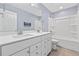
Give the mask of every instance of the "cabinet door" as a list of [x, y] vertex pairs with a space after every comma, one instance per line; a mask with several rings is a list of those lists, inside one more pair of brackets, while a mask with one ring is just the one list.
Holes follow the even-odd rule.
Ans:
[[47, 44], [46, 40], [44, 41], [42, 41], [42, 56], [46, 56], [47, 55], [46, 50], [47, 52]]
[[31, 54], [30, 52], [30, 56], [41, 56], [41, 49], [37, 49], [39, 50], [33, 51]]
[[41, 43], [37, 43], [39, 44], [36, 44], [30, 47], [30, 52], [32, 52], [41, 48]]
[[31, 38], [30, 40], [20, 41], [22, 42], [16, 42], [8, 45], [2, 46], [2, 55], [5, 56], [11, 55], [17, 52], [18, 51], [19, 51], [30, 46], [31, 44], [31, 40], [30, 42]]
[[47, 54], [49, 54], [52, 48], [52, 38], [51, 34], [49, 34], [47, 40]]
[[52, 44], [51, 40], [46, 40], [42, 41], [42, 55], [44, 56], [48, 55], [52, 48], [51, 49], [51, 44]]
[[52, 48], [51, 44], [53, 43], [49, 40], [47, 40], [47, 53], [48, 55], [51, 50]]
[[11, 56], [29, 56], [30, 52], [28, 47], [27, 49], [25, 49], [16, 53], [13, 55]]

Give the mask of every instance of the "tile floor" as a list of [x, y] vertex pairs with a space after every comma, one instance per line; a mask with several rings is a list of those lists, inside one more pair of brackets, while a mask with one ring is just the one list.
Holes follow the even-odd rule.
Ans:
[[71, 50], [60, 47], [59, 46], [57, 50], [52, 50], [49, 55], [50, 56], [79, 56], [79, 52], [78, 52]]

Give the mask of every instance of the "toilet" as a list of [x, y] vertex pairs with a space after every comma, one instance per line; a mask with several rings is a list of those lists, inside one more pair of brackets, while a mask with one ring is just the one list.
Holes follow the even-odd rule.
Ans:
[[53, 50], [57, 50], [58, 47], [57, 47], [59, 40], [55, 39], [52, 39], [52, 48]]

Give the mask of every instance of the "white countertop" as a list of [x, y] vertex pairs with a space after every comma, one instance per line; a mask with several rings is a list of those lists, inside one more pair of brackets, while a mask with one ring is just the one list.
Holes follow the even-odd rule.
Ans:
[[21, 38], [20, 36], [16, 34], [4, 36], [0, 36], [0, 46], [5, 45], [9, 43], [11, 43], [19, 41], [24, 40], [35, 37], [46, 34], [51, 33], [49, 32], [43, 32], [39, 33], [35, 32], [31, 32], [29, 33], [30, 32], [22, 34]]

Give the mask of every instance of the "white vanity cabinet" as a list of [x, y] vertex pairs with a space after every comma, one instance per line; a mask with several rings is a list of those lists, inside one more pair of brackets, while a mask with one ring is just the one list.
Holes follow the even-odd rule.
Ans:
[[47, 34], [49, 35], [44, 35], [42, 38], [43, 42], [42, 40], [42, 56], [44, 56], [48, 55], [52, 48], [52, 40], [51, 42], [52, 37], [51, 34]]
[[40, 43], [34, 44], [34, 45], [30, 47], [30, 52], [35, 52], [33, 51], [37, 50], [41, 48], [41, 41]]
[[24, 49], [20, 51], [19, 51], [16, 53], [10, 56], [29, 56], [30, 55], [30, 51], [29, 48], [25, 48], [27, 49]]
[[42, 56], [46, 56], [47, 55], [47, 51], [46, 53], [47, 49], [46, 51], [47, 47], [46, 40], [44, 41], [42, 41]]
[[23, 50], [25, 48], [29, 47], [31, 45], [30, 40], [25, 40], [23, 41], [17, 42], [3, 46], [1, 47], [2, 51], [2, 55], [5, 56], [11, 55], [17, 52], [18, 51]]
[[45, 34], [33, 37], [29, 38], [26, 38], [22, 40], [17, 41], [10, 43], [5, 44], [1, 46], [0, 47], [0, 55], [3, 56], [44, 56], [48, 55], [51, 50], [51, 33], [46, 33], [48, 34]]
[[41, 45], [42, 47], [41, 42], [38, 43], [30, 47], [30, 56], [41, 56], [41, 51], [42, 53], [41, 49], [43, 49], [41, 47]]
[[51, 50], [52, 45], [50, 44], [53, 43], [49, 40], [47, 40], [47, 56], [48, 54]]
[[40, 53], [42, 53], [41, 49], [42, 48], [38, 49], [30, 53], [30, 56], [41, 56], [42, 54]]

